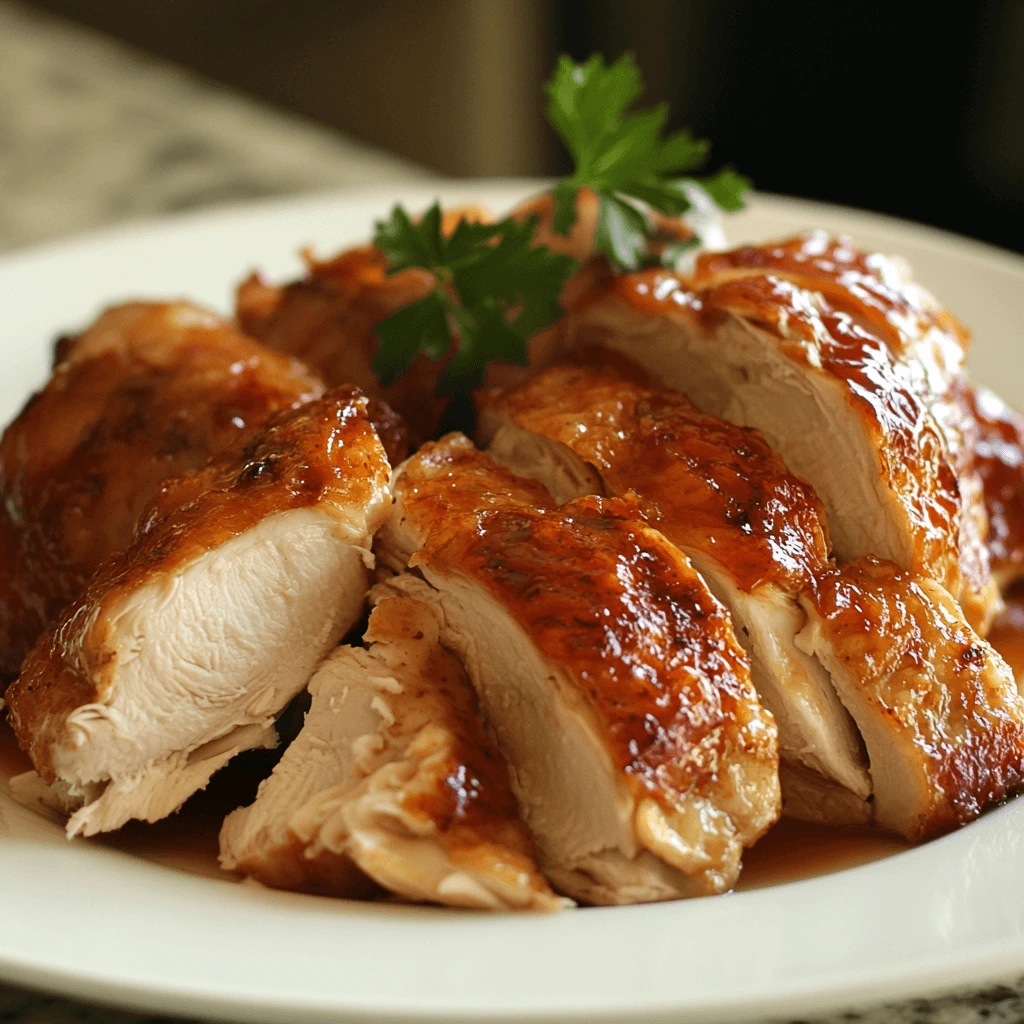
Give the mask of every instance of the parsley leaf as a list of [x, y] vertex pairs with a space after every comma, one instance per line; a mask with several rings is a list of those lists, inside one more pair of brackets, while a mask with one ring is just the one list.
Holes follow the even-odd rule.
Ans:
[[560, 294], [566, 279], [578, 266], [572, 258], [532, 244], [536, 224], [533, 219], [520, 222], [510, 219], [484, 225], [461, 220], [449, 237], [441, 232], [441, 207], [436, 203], [415, 223], [400, 205], [394, 206], [389, 220], [377, 223], [374, 243], [389, 261], [389, 274], [417, 266], [432, 272], [437, 285], [427, 296], [398, 310], [374, 329], [380, 340], [373, 364], [374, 371], [385, 387], [406, 371], [420, 351], [437, 360], [452, 352], [437, 389], [439, 393], [453, 396], [452, 408], [464, 419], [470, 406], [467, 393], [482, 384], [487, 366], [493, 360], [526, 364], [528, 337], [553, 323], [561, 314]]
[[639, 112], [630, 109], [643, 92], [642, 76], [631, 55], [625, 54], [609, 66], [600, 54], [579, 65], [563, 55], [547, 87], [547, 118], [564, 142], [575, 163], [575, 171], [555, 185], [553, 230], [567, 236], [576, 220], [576, 199], [579, 188], [588, 187], [599, 196], [600, 209], [595, 246], [620, 270], [634, 270], [654, 259], [648, 242], [654, 230], [643, 205], [670, 216], [679, 216], [691, 208], [687, 186], [700, 185], [722, 209], [730, 212], [743, 208], [743, 193], [750, 189], [750, 182], [729, 168], [706, 178], [682, 176], [703, 166], [710, 147], [683, 130], [664, 135], [669, 109], [663, 104]]

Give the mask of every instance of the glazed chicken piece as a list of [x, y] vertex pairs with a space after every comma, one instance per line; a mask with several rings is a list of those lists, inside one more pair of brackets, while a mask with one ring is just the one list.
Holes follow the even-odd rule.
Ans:
[[810, 619], [797, 643], [822, 661], [863, 735], [872, 769], [874, 818], [879, 826], [914, 840], [926, 839], [975, 818], [986, 807], [1018, 791], [1024, 779], [1024, 705], [1009, 667], [967, 624], [957, 603], [934, 581], [908, 572], [892, 572], [892, 567], [869, 557], [819, 576], [801, 599]]
[[389, 509], [389, 465], [366, 411], [366, 398], [346, 387], [293, 411], [279, 413], [257, 434], [193, 472], [166, 482], [129, 548], [105, 561], [81, 595], [37, 642], [7, 695], [11, 725], [38, 773], [70, 810], [69, 836], [113, 830], [133, 817], [154, 822], [175, 810], [239, 750], [276, 743], [273, 722], [282, 709], [306, 685], [319, 662], [361, 616], [367, 589], [370, 539]]
[[[245, 332], [270, 347], [298, 358], [316, 370], [330, 386], [346, 383], [360, 387], [371, 399], [383, 399], [408, 425], [409, 436], [414, 448], [435, 435], [449, 399], [435, 394], [445, 363], [420, 354], [407, 372], [388, 387], [382, 387], [371, 366], [378, 343], [375, 327], [402, 307], [424, 298], [437, 285], [432, 273], [414, 267], [389, 276], [387, 259], [372, 244], [345, 251], [330, 260], [319, 261], [304, 253], [307, 269], [305, 277], [284, 286], [274, 286], [255, 273], [238, 287], [235, 314]], [[461, 220], [489, 222], [492, 216], [481, 207], [469, 206], [444, 211], [441, 231], [450, 235]]]
[[959, 460], [958, 418], [949, 391], [962, 369], [965, 335], [958, 323], [878, 256], [866, 256], [846, 243], [815, 233], [783, 243], [700, 256], [691, 278], [656, 269], [618, 277], [571, 313], [563, 337], [569, 347], [604, 345], [627, 355], [666, 385], [687, 395], [701, 410], [759, 430], [793, 473], [809, 482], [824, 502], [836, 555], [847, 561], [869, 553], [926, 574], [961, 599], [973, 622], [983, 625], [999, 602], [986, 572], [983, 538], [976, 536], [984, 511], [961, 505], [960, 490], [977, 506], [981, 488], [959, 481], [952, 460]]
[[731, 614], [736, 634], [751, 658], [754, 685], [778, 723], [785, 814], [806, 819], [845, 824], [868, 821], [871, 784], [860, 736], [820, 662], [797, 648], [794, 639], [806, 621], [797, 597], [816, 575], [829, 568], [824, 512], [813, 490], [790, 474], [757, 431], [736, 427], [697, 411], [687, 399], [649, 382], [634, 366], [593, 351], [583, 365], [557, 364], [495, 400], [480, 416], [481, 435], [496, 460], [520, 474], [540, 479], [559, 502], [587, 493], [634, 496], [647, 521], [681, 549]]
[[[542, 869], [558, 890], [589, 904], [631, 903], [723, 892], [736, 881], [742, 852], [776, 820], [779, 812], [778, 763], [775, 722], [761, 706], [750, 682], [748, 661], [735, 638], [728, 615], [684, 557], [661, 534], [644, 524], [632, 502], [587, 497], [555, 509], [538, 509], [513, 496], [516, 483], [509, 473], [504, 501], [492, 495], [477, 512], [451, 513], [451, 481], [442, 475], [433, 491], [424, 476], [408, 468], [395, 482], [396, 508], [408, 543], [420, 538], [422, 546], [410, 559], [411, 572], [398, 575], [378, 590], [417, 598], [437, 611], [441, 642], [459, 656], [479, 696], [481, 707], [511, 768], [513, 790], [537, 848]], [[483, 470], [496, 478], [507, 472], [493, 466]]]
[[476, 512], [492, 505], [500, 507], [512, 502], [543, 508], [553, 505], [550, 493], [542, 484], [510, 472], [479, 451], [465, 435], [452, 432], [435, 442], [427, 442], [414, 456], [398, 467], [393, 476], [394, 505], [391, 514], [378, 533], [374, 549], [380, 574], [400, 572], [407, 568], [410, 559], [424, 544], [431, 525], [429, 514], [440, 507], [450, 517]]
[[406, 898], [480, 909], [557, 909], [568, 902], [555, 896], [536, 867], [531, 841], [518, 816], [505, 763], [479, 719], [475, 695], [458, 660], [439, 644], [439, 624], [429, 607], [405, 597], [385, 599], [372, 612], [364, 639], [368, 648], [338, 647], [309, 682], [313, 701], [301, 732], [260, 790], [255, 803], [228, 816], [221, 833], [221, 864], [279, 888], [304, 888], [348, 897], [364, 893], [370, 880]]
[[322, 394], [322, 383], [296, 361], [263, 348], [205, 309], [182, 303], [133, 303], [108, 310], [85, 334], [60, 342], [53, 377], [6, 430], [0, 443], [0, 561], [5, 570], [0, 585], [0, 679], [12, 679], [39, 633], [79, 594], [102, 560], [134, 539], [138, 518], [165, 479], [205, 463], [208, 458], [259, 428], [277, 411], [296, 407]]
[[1024, 418], [1012, 410], [994, 393], [984, 388], [967, 386], [958, 392], [973, 428], [969, 438], [970, 457], [982, 482], [989, 529], [987, 539], [993, 574], [1001, 588], [1007, 589], [1024, 575]]

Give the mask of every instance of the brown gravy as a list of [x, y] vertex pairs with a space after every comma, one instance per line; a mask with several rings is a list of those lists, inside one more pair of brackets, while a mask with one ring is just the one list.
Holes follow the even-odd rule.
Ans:
[[[175, 870], [227, 880], [237, 880], [238, 876], [220, 869], [217, 860], [219, 827], [226, 813], [253, 800], [258, 782], [270, 772], [275, 756], [260, 750], [242, 755], [217, 775], [207, 790], [190, 799], [180, 812], [156, 824], [132, 822], [117, 832], [88, 840]], [[911, 848], [904, 840], [866, 828], [832, 828], [784, 819], [744, 856], [744, 866], [737, 890], [750, 890], [820, 876], [879, 860]], [[1020, 678], [1024, 671], [1024, 595], [1010, 600], [1007, 610], [993, 629], [989, 638]], [[31, 767], [27, 757], [18, 749], [9, 726], [0, 723], [0, 782]]]

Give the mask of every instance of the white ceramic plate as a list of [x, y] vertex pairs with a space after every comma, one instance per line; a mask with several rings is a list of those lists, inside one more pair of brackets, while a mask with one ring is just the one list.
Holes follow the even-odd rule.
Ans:
[[[803, 882], [702, 900], [628, 908], [583, 910], [552, 916], [479, 915], [424, 908], [359, 904], [256, 889], [172, 870], [101, 846], [64, 840], [60, 829], [17, 808], [0, 789], [0, 978], [132, 1007], [258, 1021], [584, 1021], [677, 1022], [794, 1015], [951, 987], [1018, 971], [1024, 966], [1024, 799], [999, 809], [958, 833], [882, 861]], [[87, 322], [103, 304], [128, 297], [184, 295], [228, 309], [232, 285], [252, 267], [287, 276], [297, 271], [296, 248], [308, 243], [324, 254], [364, 238], [397, 197], [417, 208], [439, 195], [445, 202], [483, 201], [500, 210], [530, 189], [523, 183], [489, 183], [351, 193], [245, 207], [121, 229], [0, 259], [0, 418], [6, 421], [45, 374], [53, 335]], [[806, 202], [759, 196], [727, 225], [732, 241], [765, 239], [815, 225], [852, 233], [861, 244], [904, 255], [920, 279], [976, 330], [975, 375], [1024, 407], [1024, 377], [1019, 364], [1019, 325], [1024, 322], [1024, 260], [981, 244], [894, 220]]]

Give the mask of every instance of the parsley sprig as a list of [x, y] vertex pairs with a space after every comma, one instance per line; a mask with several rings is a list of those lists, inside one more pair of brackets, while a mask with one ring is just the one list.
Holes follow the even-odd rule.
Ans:
[[[397, 204], [388, 220], [376, 224], [375, 244], [389, 262], [389, 274], [418, 267], [433, 273], [436, 285], [425, 297], [398, 310], [375, 328], [379, 341], [372, 368], [385, 387], [406, 372], [419, 352], [437, 360], [448, 357], [437, 390], [452, 397], [445, 427], [467, 427], [473, 420], [471, 392], [483, 382], [487, 365], [494, 360], [526, 365], [528, 337], [553, 323], [561, 314], [559, 297], [566, 279], [577, 267], [576, 260], [532, 243], [537, 221], [511, 219], [485, 224], [461, 221], [450, 235], [443, 234], [441, 209], [436, 203], [416, 222]], [[576, 170], [554, 186], [554, 231], [567, 236], [575, 222], [577, 193], [590, 187], [601, 200], [595, 245], [618, 270], [630, 270], [661, 261], [672, 262], [696, 239], [666, 245], [657, 235], [649, 210], [679, 217], [692, 207], [692, 189], [700, 187], [725, 211], [741, 209], [749, 181], [729, 168], [702, 179], [691, 174], [705, 162], [709, 146], [683, 130], [666, 135], [667, 106], [632, 110], [643, 90], [641, 75], [631, 56], [626, 55], [609, 65], [598, 55], [579, 65], [561, 57], [549, 84], [547, 116], [574, 158]]]
[[[752, 186], [748, 180], [729, 168], [701, 179], [688, 174], [702, 167], [710, 150], [707, 142], [695, 139], [685, 129], [664, 136], [669, 111], [665, 103], [642, 111], [631, 109], [643, 91], [642, 77], [631, 55], [626, 54], [608, 66], [600, 54], [579, 65], [563, 55], [547, 88], [547, 117], [575, 160], [575, 172], [559, 181], [554, 190], [555, 210], [554, 231], [567, 235], [576, 221], [576, 200], [579, 189], [587, 186], [599, 196], [600, 206], [595, 245], [619, 270], [634, 270], [656, 259], [649, 243], [655, 231], [644, 206], [675, 217], [691, 209], [690, 188], [702, 187], [721, 209], [730, 212], [743, 208], [743, 194]], [[673, 259], [678, 251], [674, 249], [666, 254]]]
[[524, 366], [527, 362], [527, 339], [551, 324], [561, 315], [559, 296], [564, 282], [578, 265], [572, 258], [532, 244], [536, 221], [505, 220], [484, 224], [462, 220], [448, 237], [443, 234], [441, 208], [436, 202], [417, 223], [397, 204], [388, 220], [377, 223], [374, 243], [389, 261], [389, 274], [416, 267], [431, 271], [437, 284], [426, 297], [404, 307], [376, 326], [379, 343], [372, 367], [385, 387], [404, 373], [420, 351], [437, 360], [448, 354], [455, 337], [457, 344], [443, 372], [437, 391], [459, 399], [449, 420], [464, 418], [470, 407], [465, 396], [482, 384], [487, 364], [495, 359]]

